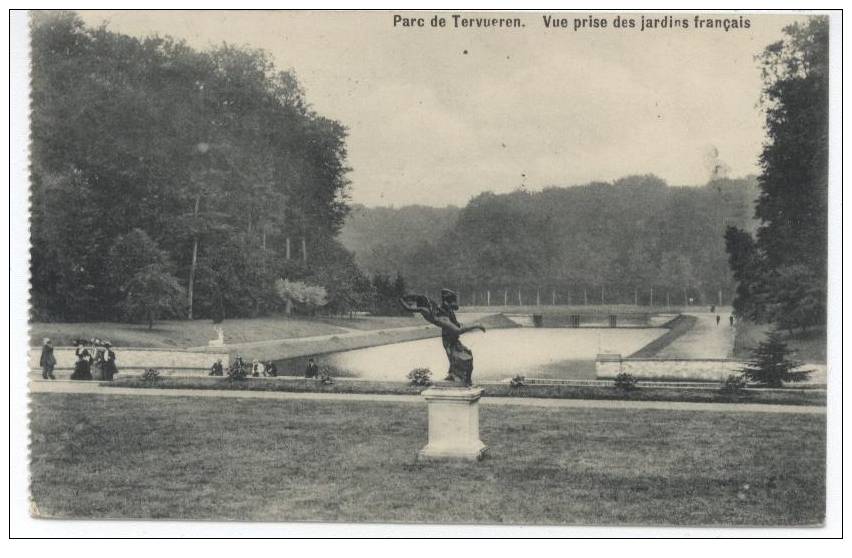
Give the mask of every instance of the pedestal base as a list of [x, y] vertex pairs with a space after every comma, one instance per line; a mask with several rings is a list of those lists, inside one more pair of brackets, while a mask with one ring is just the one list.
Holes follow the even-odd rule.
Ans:
[[480, 461], [484, 459], [488, 452], [487, 447], [482, 443], [480, 449], [476, 450], [458, 450], [454, 449], [450, 450], [438, 448], [433, 448], [428, 445], [418, 452], [417, 457], [419, 461], [439, 461], [451, 460], [474, 461]]
[[486, 455], [487, 449], [479, 437], [479, 400], [483, 392], [481, 388], [441, 388], [429, 388], [422, 393], [428, 404], [428, 444], [418, 454], [418, 459], [427, 460], [438, 460], [455, 459], [479, 461]]

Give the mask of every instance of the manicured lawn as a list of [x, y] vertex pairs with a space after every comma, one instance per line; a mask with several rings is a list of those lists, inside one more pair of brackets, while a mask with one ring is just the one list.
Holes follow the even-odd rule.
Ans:
[[426, 408], [421, 404], [292, 400], [259, 400], [59, 394], [32, 395], [32, 492], [39, 514], [50, 517], [365, 521], [384, 522], [587, 524], [766, 525], [814, 524], [824, 520], [825, 416], [816, 415], [674, 411], [482, 407], [481, 433], [492, 454], [482, 463], [417, 463], [414, 455], [426, 442]]
[[[51, 338], [55, 346], [67, 346], [73, 344], [74, 339], [95, 337], [109, 339], [115, 346], [134, 347], [190, 347], [207, 345], [208, 341], [216, 338], [215, 324], [208, 320], [177, 320], [156, 322], [152, 330], [148, 329], [146, 324], [108, 323], [31, 323], [30, 339], [33, 346], [39, 346], [45, 336]], [[272, 316], [264, 318], [244, 319], [227, 319], [222, 324], [226, 343], [238, 343], [285, 338], [305, 337], [344, 333], [348, 329], [368, 330], [422, 324], [412, 318], [360, 317], [349, 319], [315, 318]]]

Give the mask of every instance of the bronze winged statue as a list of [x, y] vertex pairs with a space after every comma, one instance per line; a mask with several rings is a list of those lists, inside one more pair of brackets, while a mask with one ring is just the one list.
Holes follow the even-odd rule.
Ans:
[[459, 309], [456, 293], [448, 289], [442, 289], [440, 306], [424, 295], [408, 294], [399, 298], [400, 303], [405, 310], [419, 313], [430, 323], [440, 328], [442, 332], [442, 341], [449, 363], [449, 370], [445, 381], [459, 381], [465, 386], [472, 386], [473, 358], [472, 351], [460, 342], [460, 335], [475, 330], [486, 331], [482, 325], [476, 324], [469, 326], [464, 326], [456, 319], [455, 310]]

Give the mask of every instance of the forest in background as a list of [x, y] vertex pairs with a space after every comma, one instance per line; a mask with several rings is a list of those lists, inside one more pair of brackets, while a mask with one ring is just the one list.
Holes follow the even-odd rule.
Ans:
[[31, 206], [31, 306], [35, 321], [152, 320], [160, 317], [213, 318], [259, 316], [278, 310], [341, 312], [356, 310], [397, 313], [396, 296], [410, 289], [435, 294], [441, 286], [460, 290], [462, 304], [506, 301], [569, 303], [708, 304], [732, 301], [739, 317], [792, 330], [825, 323], [827, 274], [828, 22], [820, 16], [786, 28], [784, 39], [766, 47], [756, 58], [765, 83], [759, 102], [766, 116], [766, 136], [758, 177], [724, 178], [724, 164], [715, 167], [706, 186], [676, 188], [651, 175], [532, 192], [521, 189], [507, 194], [481, 193], [462, 208], [367, 208], [350, 205], [345, 126], [313, 111], [294, 73], [277, 71], [266, 52], [224, 44], [203, 52], [167, 37], [134, 38], [85, 25], [71, 12], [34, 12], [32, 17]]
[[401, 272], [410, 287], [432, 293], [444, 286], [460, 289], [464, 303], [485, 302], [486, 291], [492, 290], [492, 303], [501, 303], [508, 289], [510, 302], [516, 305], [519, 288], [524, 302], [533, 303], [539, 292], [543, 303], [552, 303], [554, 291], [560, 304], [601, 303], [601, 288], [605, 303], [651, 303], [651, 289], [655, 289], [655, 304], [665, 304], [667, 292], [672, 304], [684, 304], [684, 295], [698, 304], [717, 304], [720, 289], [725, 303], [730, 304], [735, 286], [728, 264], [724, 235], [727, 226], [755, 230], [754, 205], [758, 192], [756, 176], [739, 179], [716, 178], [702, 187], [674, 187], [653, 176], [629, 176], [610, 183], [599, 182], [571, 187], [551, 187], [539, 192], [516, 191], [508, 194], [483, 193], [471, 200], [464, 208], [409, 206], [397, 208], [370, 208], [354, 206], [341, 232], [340, 241], [355, 254], [357, 264], [369, 274]]
[[349, 207], [344, 125], [313, 112], [294, 74], [276, 70], [266, 52], [224, 45], [202, 53], [168, 37], [138, 39], [99, 28], [87, 28], [74, 13], [34, 11], [32, 18], [31, 229], [31, 301], [35, 320], [84, 321], [167, 317], [212, 318], [255, 316], [285, 306], [275, 286], [280, 277], [325, 288], [325, 311], [342, 311], [366, 305], [371, 284], [336, 238]]

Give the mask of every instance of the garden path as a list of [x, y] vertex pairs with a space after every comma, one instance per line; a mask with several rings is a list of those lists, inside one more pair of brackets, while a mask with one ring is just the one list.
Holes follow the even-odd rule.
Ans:
[[[31, 393], [73, 393], [124, 396], [209, 397], [284, 400], [314, 400], [407, 403], [425, 404], [424, 398], [416, 395], [395, 395], [279, 392], [176, 389], [102, 387], [95, 382], [34, 380], [30, 382]], [[481, 400], [482, 405], [511, 405], [550, 408], [566, 408], [648, 410], [780, 413], [825, 414], [827, 409], [823, 406], [721, 403], [698, 403], [643, 401], [586, 400], [501, 397], [486, 397]]]
[[[693, 316], [698, 320], [693, 328], [677, 339], [657, 354], [657, 358], [680, 359], [724, 359], [733, 357], [734, 337], [735, 328], [730, 327], [729, 320], [732, 311], [731, 307], [719, 307], [715, 313], [707, 312], [684, 312], [685, 314]], [[716, 315], [720, 315], [720, 323], [716, 323]]]

